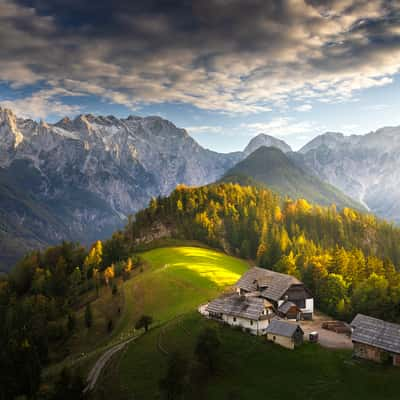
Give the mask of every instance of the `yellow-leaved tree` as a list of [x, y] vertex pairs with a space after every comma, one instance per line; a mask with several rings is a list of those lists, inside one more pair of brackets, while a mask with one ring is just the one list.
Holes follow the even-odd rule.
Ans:
[[114, 278], [115, 274], [114, 264], [112, 264], [112, 265], [106, 268], [104, 272], [104, 278], [106, 285], [109, 285], [110, 281]]
[[99, 268], [102, 262], [102, 258], [103, 252], [102, 243], [101, 241], [97, 241], [92, 247], [88, 255], [85, 259], [84, 264], [84, 270], [87, 274], [85, 275], [92, 274], [95, 268]]
[[125, 272], [129, 274], [133, 268], [133, 263], [131, 258], [129, 257], [126, 262], [124, 269]]

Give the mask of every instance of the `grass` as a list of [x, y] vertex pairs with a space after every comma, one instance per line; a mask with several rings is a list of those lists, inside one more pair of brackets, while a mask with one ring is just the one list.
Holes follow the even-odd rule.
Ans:
[[214, 297], [227, 286], [235, 283], [248, 266], [246, 262], [226, 255], [217, 251], [196, 247], [181, 246], [183, 247], [169, 247], [155, 249], [139, 254], [147, 266], [144, 272], [125, 283], [124, 288], [125, 305], [119, 330], [123, 331], [129, 329], [141, 314], [150, 314], [157, 323], [162, 323], [182, 314], [197, 308], [201, 304]]
[[[222, 344], [220, 351], [220, 371], [205, 384], [200, 387], [189, 388], [185, 398], [201, 398], [213, 400], [234, 399], [250, 399], [264, 397], [272, 400], [291, 399], [322, 399], [327, 400], [382, 399], [389, 400], [398, 398], [398, 383], [400, 376], [400, 371], [392, 367], [352, 360], [350, 351], [332, 351], [313, 344], [305, 344], [294, 351], [288, 350], [268, 342], [262, 337], [255, 337], [212, 321], [205, 320], [194, 311], [181, 319], [173, 322], [163, 329], [162, 344], [169, 352], [180, 351], [188, 360], [193, 360], [193, 353], [198, 333], [208, 325], [217, 330]], [[135, 344], [131, 345], [121, 358], [118, 371], [114, 376], [112, 386], [115, 399], [141, 398], [146, 399], [160, 398], [158, 382], [166, 373], [166, 356], [159, 351], [157, 345], [160, 333], [158, 327], [142, 337]], [[120, 392], [116, 391], [116, 386], [120, 387]]]
[[353, 360], [350, 351], [331, 351], [314, 344], [305, 344], [293, 352], [268, 342], [263, 337], [255, 337], [203, 318], [195, 310], [198, 305], [216, 296], [241, 275], [247, 267], [244, 262], [210, 250], [190, 247], [169, 247], [152, 250], [141, 254], [147, 265], [147, 270], [125, 284], [125, 327], [143, 313], [152, 314], [159, 324], [142, 336], [114, 359], [93, 395], [96, 400], [112, 396], [114, 400], [137, 399], [160, 399], [159, 382], [166, 372], [167, 357], [159, 348], [159, 343], [167, 352], [179, 351], [192, 362], [197, 335], [206, 327], [210, 326], [217, 330], [222, 343], [219, 372], [207, 382], [199, 386], [188, 388], [185, 398], [196, 399], [251, 399], [265, 396], [269, 399], [307, 399], [342, 400], [397, 399], [400, 369]]
[[[88, 330], [84, 324], [84, 306], [77, 313], [77, 326], [76, 333], [62, 346], [56, 349], [53, 357], [54, 361], [70, 356], [59, 363], [50, 365], [45, 371], [45, 375], [52, 375], [59, 372], [63, 366], [81, 366], [84, 372], [88, 372], [98, 357], [106, 348], [115, 343], [140, 333], [135, 331], [134, 326], [138, 318], [143, 314], [147, 314], [153, 317], [155, 325], [159, 325], [189, 311], [196, 309], [198, 305], [216, 296], [228, 285], [232, 285], [248, 267], [245, 261], [206, 248], [190, 246], [170, 246], [151, 250], [140, 253], [144, 266], [133, 271], [131, 279], [119, 285], [119, 292], [118, 296], [112, 296], [110, 288], [102, 287], [99, 298], [91, 303], [93, 315], [93, 326]], [[109, 319], [113, 319], [115, 326], [113, 331], [108, 333], [106, 327]], [[121, 315], [116, 311], [121, 307]]]

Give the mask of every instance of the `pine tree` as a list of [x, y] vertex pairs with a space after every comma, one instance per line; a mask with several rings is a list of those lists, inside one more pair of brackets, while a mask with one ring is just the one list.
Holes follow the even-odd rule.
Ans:
[[86, 305], [84, 317], [85, 319], [85, 324], [88, 329], [92, 326], [93, 319], [91, 307], [90, 303], [89, 303]]

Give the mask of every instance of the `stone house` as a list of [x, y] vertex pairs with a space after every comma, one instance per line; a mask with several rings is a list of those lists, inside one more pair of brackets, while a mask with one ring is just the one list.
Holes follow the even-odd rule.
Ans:
[[273, 319], [266, 330], [267, 340], [271, 341], [289, 349], [293, 349], [303, 343], [304, 332], [298, 324], [282, 320]]

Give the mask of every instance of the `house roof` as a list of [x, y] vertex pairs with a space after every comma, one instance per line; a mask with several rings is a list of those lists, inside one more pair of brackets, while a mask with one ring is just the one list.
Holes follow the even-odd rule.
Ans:
[[300, 326], [297, 324], [292, 323], [281, 320], [273, 319], [270, 323], [266, 330], [266, 334], [267, 333], [280, 336], [288, 337], [292, 337], [297, 330], [297, 329], [301, 329], [299, 330], [304, 333]]
[[298, 279], [292, 276], [257, 267], [253, 267], [246, 272], [236, 283], [236, 287], [249, 291], [260, 291], [261, 296], [274, 301], [279, 301], [289, 288], [293, 285], [304, 285]]
[[358, 313], [351, 323], [352, 328], [353, 326], [352, 339], [353, 341], [369, 345], [391, 352], [400, 353], [400, 325], [388, 322]]
[[254, 320], [262, 319], [265, 308], [265, 303], [264, 299], [250, 296], [250, 297], [241, 296], [235, 293], [230, 295], [222, 296], [210, 302], [206, 308], [207, 312], [217, 313]]
[[285, 302], [280, 305], [282, 306], [279, 306], [278, 311], [286, 315], [291, 308], [294, 307], [298, 308], [296, 304], [290, 301], [285, 301]]

